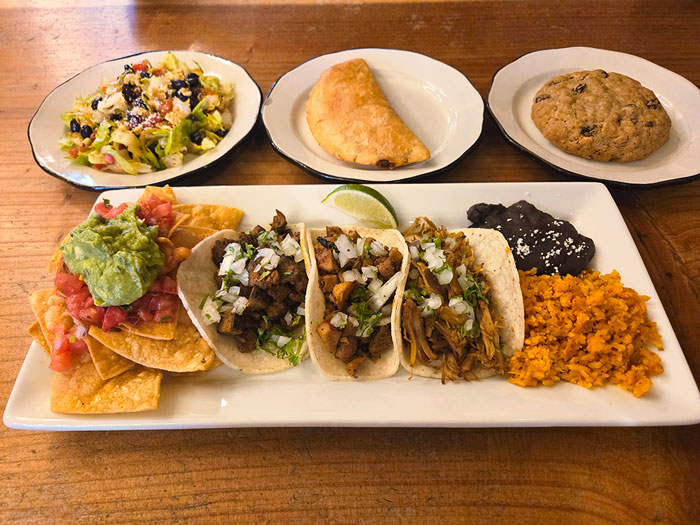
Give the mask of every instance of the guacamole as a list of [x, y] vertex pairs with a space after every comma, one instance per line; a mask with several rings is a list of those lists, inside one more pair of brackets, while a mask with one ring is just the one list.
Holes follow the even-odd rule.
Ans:
[[92, 213], [88, 219], [76, 227], [71, 233], [71, 239], [61, 247], [66, 265], [72, 273], [81, 275], [88, 287], [97, 306], [112, 306], [127, 305], [142, 297], [157, 278], [164, 264], [163, 256], [157, 243], [157, 227], [146, 225], [136, 214], [141, 208], [135, 204], [128, 207], [114, 219], [107, 219], [96, 213]]

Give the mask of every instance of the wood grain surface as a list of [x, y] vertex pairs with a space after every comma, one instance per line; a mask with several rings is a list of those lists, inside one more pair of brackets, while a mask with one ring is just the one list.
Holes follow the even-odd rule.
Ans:
[[[376, 521], [534, 523], [696, 523], [700, 521], [700, 426], [678, 428], [429, 430], [425, 429], [263, 429], [77, 433], [23, 432], [0, 427], [0, 522], [248, 521], [265, 522], [341, 522]], [[102, 60], [151, 49], [197, 49], [220, 55], [245, 65], [265, 93], [277, 77], [304, 60], [328, 52], [366, 46], [409, 49], [426, 53], [463, 71], [483, 96], [487, 95], [493, 73], [525, 52], [579, 44], [637, 54], [700, 84], [700, 3], [620, 0], [575, 2], [340, 3], [200, 2], [196, 7], [185, 2], [0, 3], [0, 127], [2, 198], [0, 209], [0, 327], [1, 333], [0, 408], [4, 408], [30, 341], [23, 329], [33, 320], [26, 294], [51, 281], [44, 267], [61, 237], [86, 216], [96, 194], [74, 188], [45, 174], [33, 161], [26, 135], [27, 123], [45, 95], [65, 79]], [[609, 186], [631, 231], [698, 382], [700, 378], [700, 179], [686, 183], [644, 190]], [[554, 181], [567, 179], [512, 148], [487, 117], [481, 144], [451, 171], [428, 182]], [[223, 164], [180, 184], [307, 184], [319, 181], [283, 160], [268, 144], [264, 132], [258, 128], [247, 147]]]

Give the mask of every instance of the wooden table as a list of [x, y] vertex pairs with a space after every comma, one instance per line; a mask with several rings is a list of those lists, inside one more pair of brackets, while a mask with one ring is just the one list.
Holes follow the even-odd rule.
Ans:
[[[0, 429], [0, 518], [1, 522], [167, 520], [326, 521], [367, 521], [382, 518], [398, 521], [586, 522], [641, 523], [656, 521], [693, 522], [700, 521], [700, 428], [534, 429], [437, 430], [411, 429], [253, 429], [182, 431], [67, 433], [17, 431]], [[495, 70], [525, 53], [544, 48], [584, 45], [635, 53], [700, 84], [700, 4], [690, 1], [669, 3], [623, 0], [613, 3], [589, 1], [557, 6], [555, 2], [476, 1], [459, 3], [309, 4], [281, 5], [246, 1], [234, 6], [212, 1], [195, 8], [183, 2], [108, 2], [72, 7], [33, 2], [26, 8], [13, 1], [0, 6], [0, 133], [3, 204], [0, 208], [2, 367], [0, 374], [0, 404], [4, 407], [30, 342], [23, 329], [33, 320], [26, 295], [50, 281], [45, 265], [62, 236], [85, 217], [96, 195], [51, 178], [34, 164], [26, 136], [27, 122], [45, 95], [57, 84], [97, 62], [143, 50], [192, 48], [227, 57], [244, 65], [265, 91], [278, 76], [309, 57], [346, 48], [369, 46], [410, 49], [425, 53], [462, 70], [485, 97]], [[686, 184], [647, 189], [609, 187], [633, 235], [696, 378], [700, 381], [700, 179]], [[431, 182], [553, 181], [569, 180], [511, 148], [487, 117], [482, 143], [450, 172], [433, 178]], [[243, 152], [206, 174], [180, 184], [311, 184], [319, 181], [278, 157], [259, 128]]]

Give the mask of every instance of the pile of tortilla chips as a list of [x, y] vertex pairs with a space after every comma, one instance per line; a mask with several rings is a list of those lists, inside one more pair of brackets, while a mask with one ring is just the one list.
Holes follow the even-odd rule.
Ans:
[[[181, 305], [179, 315], [167, 322], [140, 322], [135, 325], [124, 323], [107, 333], [92, 325], [84, 339], [90, 352], [72, 356], [72, 370], [55, 374], [51, 388], [51, 410], [55, 412], [89, 414], [143, 411], [158, 408], [163, 373], [195, 373], [208, 370], [220, 364], [213, 351], [200, 335]], [[201, 240], [221, 229], [236, 229], [243, 215], [240, 210], [224, 206], [201, 204], [178, 204], [172, 188], [147, 187], [137, 203], [155, 194], [162, 200], [172, 202], [176, 221], [167, 238], [158, 238], [161, 249], [184, 247], [191, 248]], [[76, 324], [67, 311], [64, 298], [55, 289], [34, 291], [28, 298], [37, 320], [28, 329], [29, 334], [50, 355], [55, 336], [54, 329], [61, 323], [68, 332]], [[61, 259], [61, 253], [58, 249], [49, 266], [50, 271], [55, 272]]]

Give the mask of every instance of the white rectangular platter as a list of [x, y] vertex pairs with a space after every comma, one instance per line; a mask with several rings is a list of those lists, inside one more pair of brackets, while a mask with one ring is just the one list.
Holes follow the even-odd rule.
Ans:
[[[478, 202], [510, 204], [524, 198], [554, 216], [569, 220], [583, 234], [593, 238], [597, 250], [591, 266], [605, 273], [617, 268], [624, 284], [651, 298], [648, 304], [649, 317], [657, 323], [666, 349], [661, 354], [665, 373], [655, 378], [651, 392], [639, 399], [613, 385], [590, 390], [563, 382], [551, 387], [520, 388], [499, 377], [480, 381], [442, 385], [440, 381], [413, 377], [402, 369], [391, 379], [372, 382], [334, 383], [317, 372], [309, 359], [293, 370], [265, 376], [245, 375], [222, 366], [200, 377], [164, 377], [160, 406], [154, 411], [131, 414], [95, 415], [73, 415], [52, 413], [48, 407], [52, 374], [46, 354], [33, 343], [22, 367], [4, 413], [4, 424], [11, 428], [45, 430], [100, 430], [291, 426], [455, 427], [596, 426], [638, 426], [694, 424], [700, 422], [700, 395], [682, 351], [639, 254], [622, 217], [606, 187], [600, 183], [566, 182], [562, 183], [492, 183], [375, 185], [396, 208], [401, 228], [407, 226], [418, 214], [430, 217], [434, 222], [451, 227], [467, 227], [466, 209]], [[242, 228], [269, 223], [277, 208], [284, 212], [290, 222], [305, 221], [309, 227], [352, 223], [352, 218], [320, 202], [334, 187], [329, 185], [299, 185], [291, 186], [234, 186], [175, 188], [179, 202], [226, 204], [245, 210]], [[141, 189], [108, 191], [99, 196], [115, 203], [137, 200]]]

